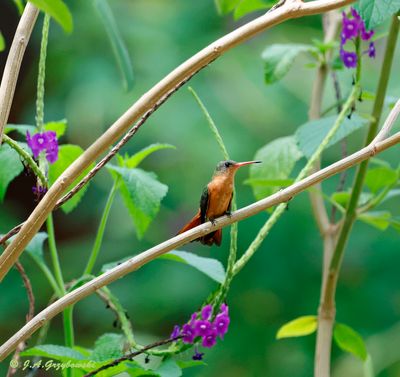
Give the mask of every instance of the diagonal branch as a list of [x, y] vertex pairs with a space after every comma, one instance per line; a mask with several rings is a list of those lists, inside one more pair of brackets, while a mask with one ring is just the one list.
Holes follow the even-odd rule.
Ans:
[[298, 0], [286, 2], [278, 8], [242, 26], [214, 42], [190, 58], [169, 74], [145, 94], [102, 135], [76, 160], [63, 173], [52, 186], [25, 222], [19, 233], [0, 257], [0, 282], [15, 263], [29, 242], [38, 231], [50, 213], [54, 208], [58, 200], [69, 186], [80, 174], [88, 166], [124, 134], [131, 124], [148, 111], [152, 106], [172, 89], [207, 65], [227, 51], [265, 30], [289, 19], [326, 12], [354, 2], [354, 0], [318, 0], [310, 2], [304, 2]]
[[28, 2], [25, 8], [19, 23], [9, 52], [4, 70], [0, 87], [0, 144], [1, 146], [3, 135], [3, 131], [8, 119], [14, 95], [15, 90], [24, 53], [38, 15], [39, 11], [35, 6]]
[[210, 222], [205, 223], [186, 232], [174, 237], [139, 254], [88, 282], [62, 297], [42, 311], [0, 347], [0, 361], [4, 359], [20, 342], [28, 338], [47, 321], [68, 307], [76, 303], [101, 288], [126, 275], [138, 269], [147, 263], [168, 252], [220, 228], [245, 219], [280, 203], [285, 202], [314, 185], [385, 150], [400, 143], [400, 131], [392, 136], [377, 143], [372, 143], [368, 146], [349, 156], [319, 171], [296, 183], [266, 198], [256, 202], [235, 212], [230, 216], [224, 216], [215, 220], [214, 224]]

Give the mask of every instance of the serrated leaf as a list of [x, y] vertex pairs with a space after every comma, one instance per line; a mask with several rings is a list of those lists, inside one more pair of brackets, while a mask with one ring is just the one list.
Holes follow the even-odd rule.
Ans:
[[33, 4], [41, 10], [49, 14], [53, 18], [61, 25], [65, 32], [71, 33], [73, 29], [73, 21], [72, 16], [66, 4], [61, 0], [30, 0], [32, 4]]
[[26, 137], [26, 133], [29, 131], [32, 136], [37, 130], [35, 126], [31, 125], [25, 125], [11, 124], [7, 124], [4, 130], [5, 133], [7, 134], [13, 131], [15, 131], [19, 133], [21, 135], [25, 137]]
[[97, 362], [101, 362], [106, 361], [111, 359], [115, 359], [122, 356], [123, 352], [124, 340], [124, 336], [120, 334], [111, 333], [107, 333], [102, 335], [96, 340], [95, 345], [93, 351], [91, 355], [91, 359]]
[[259, 150], [257, 151], [254, 159], [260, 160], [264, 163], [256, 166], [250, 166], [250, 170], [249, 183], [252, 187], [255, 196], [257, 200], [261, 199], [272, 194], [280, 188], [280, 186], [274, 186], [258, 185], [257, 181], [261, 180], [266, 181], [278, 181], [287, 180], [295, 164], [302, 156], [302, 154], [298, 148], [295, 140], [293, 136], [289, 136], [287, 137], [279, 138], [269, 143]]
[[136, 153], [132, 156], [125, 159], [123, 161], [124, 166], [128, 168], [136, 168], [146, 157], [155, 152], [164, 149], [177, 149], [172, 145], [168, 144], [154, 143], [156, 144], [152, 144], [147, 147]]
[[5, 48], [5, 41], [3, 36], [1, 32], [0, 33], [0, 52], [4, 50]]
[[262, 54], [262, 58], [265, 62], [264, 69], [265, 75], [264, 75], [266, 84], [270, 84], [275, 83], [284, 77], [290, 69], [295, 59], [300, 53], [311, 52], [317, 50], [312, 45], [300, 44], [276, 44], [269, 46], [264, 50]]
[[336, 323], [334, 327], [334, 339], [337, 345], [345, 352], [349, 352], [365, 361], [367, 357], [367, 352], [365, 344], [361, 336], [354, 330], [350, 327], [344, 324]]
[[[295, 135], [299, 148], [306, 157], [310, 158], [324, 139], [332, 127], [336, 119], [336, 116], [332, 116], [308, 122], [299, 127], [296, 132]], [[351, 119], [345, 118], [338, 130], [327, 145], [329, 147], [335, 144], [350, 134], [366, 125], [369, 122], [354, 114]]]
[[52, 131], [56, 132], [57, 139], [58, 138], [59, 138], [65, 134], [67, 127], [67, 121], [68, 120], [64, 119], [59, 121], [54, 121], [45, 123], [44, 128], [47, 131]]
[[225, 271], [222, 263], [217, 260], [212, 258], [202, 257], [196, 255], [188, 252], [182, 251], [172, 251], [162, 255], [158, 259], [164, 259], [171, 260], [187, 264], [195, 268], [219, 283], [222, 283], [225, 279]]
[[359, 219], [365, 223], [374, 227], [382, 231], [387, 229], [390, 224], [391, 217], [391, 213], [388, 211], [372, 211], [368, 212], [365, 212], [358, 216]]
[[24, 166], [21, 162], [19, 154], [7, 144], [2, 144], [0, 147], [0, 202], [2, 202], [4, 198], [7, 188], [11, 181], [15, 178], [24, 170]]
[[[67, 144], [59, 146], [59, 153], [58, 160], [54, 163], [50, 165], [49, 172], [49, 181], [52, 185], [56, 180], [83, 152], [83, 150], [80, 146]], [[79, 203], [86, 191], [90, 182], [90, 180], [77, 194], [68, 201], [61, 207], [64, 212], [67, 213], [71, 212]], [[89, 171], [93, 167], [92, 163], [88, 168], [86, 168], [82, 174], [69, 186], [68, 190], [72, 189]]]
[[135, 226], [136, 233], [139, 239], [143, 236], [148, 227], [159, 211], [161, 202], [168, 190], [167, 186], [158, 181], [154, 173], [147, 172], [141, 169], [132, 169], [113, 166], [109, 164], [108, 169], [115, 172], [120, 176], [122, 180], [120, 184], [119, 189], [126, 207], [127, 207]]
[[169, 357], [169, 358], [166, 359], [162, 361], [161, 365], [156, 369], [156, 371], [160, 376], [161, 377], [178, 377], [182, 376], [182, 372], [181, 368], [177, 365], [176, 361]]
[[133, 68], [130, 56], [127, 48], [119, 30], [118, 26], [107, 0], [92, 0], [92, 2], [102, 22], [102, 23], [110, 42], [114, 56], [121, 74], [123, 85], [125, 90], [128, 91], [132, 89], [134, 82]]
[[241, 0], [236, 7], [234, 11], [234, 19], [237, 20], [246, 15], [255, 11], [266, 9], [270, 7], [270, 4], [268, 4], [261, 0]]
[[376, 168], [368, 169], [365, 180], [365, 183], [372, 193], [376, 193], [380, 190], [389, 186], [393, 185], [399, 179], [398, 172], [388, 167], [381, 166]]
[[283, 325], [278, 331], [276, 337], [278, 339], [293, 337], [297, 337], [304, 336], [311, 334], [315, 332], [317, 328], [317, 316], [303, 316], [295, 319]]
[[385, 21], [394, 14], [399, 11], [400, 7], [400, 0], [360, 0], [357, 5], [357, 9], [365, 23], [367, 29], [373, 29], [377, 26]]
[[48, 358], [57, 360], [63, 362], [71, 361], [72, 362], [78, 362], [85, 359], [84, 355], [74, 349], [67, 347], [57, 345], [53, 345], [49, 344], [50, 345], [40, 345], [26, 350], [20, 353], [23, 356], [36, 356]]

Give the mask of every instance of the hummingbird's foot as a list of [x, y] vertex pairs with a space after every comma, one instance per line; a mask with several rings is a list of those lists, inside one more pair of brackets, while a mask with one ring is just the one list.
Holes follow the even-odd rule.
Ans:
[[216, 225], [216, 221], [215, 218], [211, 218], [209, 219], [213, 226]]
[[225, 215], [229, 217], [229, 219], [232, 215], [232, 212], [229, 210], [228, 209], [225, 213]]

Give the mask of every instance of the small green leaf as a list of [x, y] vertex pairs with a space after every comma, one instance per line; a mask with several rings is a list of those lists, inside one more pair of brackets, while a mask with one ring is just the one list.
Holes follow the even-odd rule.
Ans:
[[[351, 196], [351, 193], [347, 191], [343, 191], [341, 192], [336, 192], [331, 195], [331, 200], [340, 205], [342, 207], [346, 209]], [[373, 198], [373, 194], [366, 192], [362, 192], [359, 199], [358, 204], [358, 206], [361, 206], [365, 204]]]
[[13, 0], [18, 10], [19, 15], [22, 15], [24, 8], [23, 0]]
[[71, 33], [73, 29], [73, 21], [72, 16], [66, 4], [61, 0], [30, 0], [30, 2], [43, 11], [47, 13], [57, 21], [61, 25], [65, 32]]
[[[76, 145], [71, 145], [67, 144], [59, 146], [59, 154], [58, 159], [55, 163], [50, 165], [49, 172], [49, 178], [50, 184], [53, 184], [56, 180], [83, 152], [83, 149]], [[86, 191], [88, 187], [88, 183], [73, 197], [61, 207], [65, 213], [71, 212], [79, 203]], [[87, 173], [93, 166], [92, 164], [87, 168], [86, 168], [82, 174], [69, 186], [68, 190], [71, 190]]]
[[181, 368], [177, 365], [176, 361], [169, 357], [164, 360], [163, 360], [161, 364], [156, 370], [156, 371], [160, 376], [161, 377], [178, 377], [182, 376], [182, 372]]
[[107, 333], [102, 335], [96, 340], [94, 348], [91, 357], [91, 359], [97, 362], [101, 362], [106, 361], [111, 359], [115, 359], [123, 355], [124, 336], [120, 334], [111, 333]]
[[354, 330], [350, 327], [344, 324], [336, 323], [334, 329], [334, 339], [336, 343], [343, 351], [351, 353], [365, 361], [367, 357], [367, 352], [365, 344], [361, 336]]
[[30, 132], [31, 136], [32, 135], [37, 132], [35, 131], [37, 130], [35, 126], [31, 125], [21, 125], [11, 124], [7, 124], [4, 130], [5, 133], [7, 134], [13, 131], [15, 131], [19, 133], [21, 135], [25, 137], [27, 132]]
[[36, 356], [48, 358], [57, 360], [63, 362], [71, 361], [72, 362], [78, 362], [85, 359], [84, 355], [79, 352], [78, 351], [68, 347], [53, 345], [40, 345], [26, 350], [20, 353], [23, 356]]
[[177, 365], [182, 369], [184, 369], [199, 366], [203, 366], [207, 365], [204, 361], [200, 360], [176, 360]]
[[286, 179], [248, 179], [243, 182], [245, 184], [252, 186], [268, 186], [283, 187], [288, 186], [294, 183], [294, 179], [288, 179], [290, 178]]
[[266, 3], [262, 0], [241, 0], [236, 7], [234, 11], [234, 19], [236, 20], [241, 18], [252, 12], [260, 10], [269, 8], [270, 6], [271, 5]]
[[215, 0], [215, 4], [218, 11], [221, 15], [225, 15], [229, 13], [234, 10], [236, 6], [240, 3], [241, 0]]
[[52, 131], [56, 132], [57, 139], [58, 138], [59, 138], [65, 134], [67, 127], [67, 120], [65, 119], [62, 120], [49, 122], [44, 125], [44, 129], [47, 131]]
[[317, 316], [303, 316], [295, 319], [283, 325], [278, 331], [276, 337], [278, 339], [293, 337], [297, 337], [304, 336], [311, 334], [315, 332], [317, 328]]
[[356, 7], [365, 23], [367, 29], [373, 29], [377, 26], [385, 21], [391, 16], [399, 11], [400, 7], [400, 0], [360, 0]]
[[143, 236], [148, 227], [159, 211], [161, 201], [168, 191], [168, 187], [158, 181], [155, 174], [139, 169], [135, 169], [123, 168], [109, 165], [108, 168], [122, 178], [119, 189], [125, 204], [128, 209], [134, 223], [137, 235], [139, 239]]
[[164, 259], [171, 260], [187, 264], [193, 267], [202, 272], [218, 283], [222, 283], [225, 279], [225, 271], [223, 265], [218, 260], [211, 258], [201, 257], [191, 253], [183, 251], [172, 251], [168, 253], [160, 256], [159, 259]]
[[7, 188], [11, 181], [19, 175], [24, 169], [23, 165], [21, 162], [19, 154], [7, 144], [2, 144], [0, 147], [0, 202], [2, 202], [4, 198]]
[[[269, 143], [256, 152], [255, 159], [263, 161], [263, 163], [259, 165], [250, 167], [250, 171], [249, 184], [252, 186], [255, 197], [258, 200], [270, 195], [279, 189], [280, 189], [280, 185], [274, 186], [258, 185], [259, 180], [270, 181], [278, 181], [287, 180], [295, 164], [302, 156], [302, 154], [297, 147], [296, 142], [293, 136], [289, 136], [287, 137], [279, 138]], [[252, 184], [251, 182], [256, 182], [256, 184]]]
[[118, 28], [118, 26], [107, 0], [91, 0], [102, 22], [110, 42], [117, 63], [121, 74], [124, 88], [127, 92], [132, 89], [134, 82], [134, 77], [131, 59], [127, 48]]
[[398, 181], [399, 177], [397, 171], [387, 167], [382, 166], [382, 167], [373, 168], [368, 170], [365, 179], [365, 183], [372, 193], [376, 194], [379, 190], [387, 187], [392, 185]]
[[388, 211], [374, 211], [369, 212], [365, 212], [358, 216], [359, 219], [365, 223], [374, 227], [382, 231], [387, 229], [390, 224], [391, 217], [391, 213]]
[[310, 53], [316, 50], [312, 45], [298, 44], [276, 44], [269, 46], [264, 50], [262, 54], [262, 58], [265, 62], [265, 77], [265, 83], [270, 84], [275, 83], [284, 77], [290, 69], [293, 63], [295, 58], [301, 53], [307, 52]]
[[123, 163], [125, 167], [130, 168], [136, 168], [146, 157], [155, 152], [159, 150], [166, 149], [177, 149], [172, 145], [168, 144], [154, 143], [156, 144], [152, 144], [147, 147], [136, 153], [132, 156], [125, 159]]
[[3, 36], [1, 32], [0, 33], [0, 52], [4, 50], [5, 48], [5, 41]]
[[[336, 119], [336, 116], [332, 116], [308, 122], [299, 127], [295, 134], [295, 137], [298, 143], [299, 148], [307, 158], [310, 158], [329, 132]], [[368, 122], [356, 115], [353, 115], [351, 119], [346, 118], [342, 123], [340, 127], [327, 146], [328, 147], [333, 145], [347, 136], [366, 125]]]

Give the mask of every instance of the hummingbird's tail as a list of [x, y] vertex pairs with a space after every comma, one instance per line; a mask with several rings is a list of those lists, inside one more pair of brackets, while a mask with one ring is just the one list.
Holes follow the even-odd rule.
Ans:
[[[199, 241], [203, 244], [206, 245], [211, 246], [216, 243], [217, 247], [221, 245], [222, 237], [222, 229], [219, 229], [193, 241]], [[201, 224], [202, 223], [200, 209], [197, 214], [177, 233], [179, 234], [183, 233]]]

